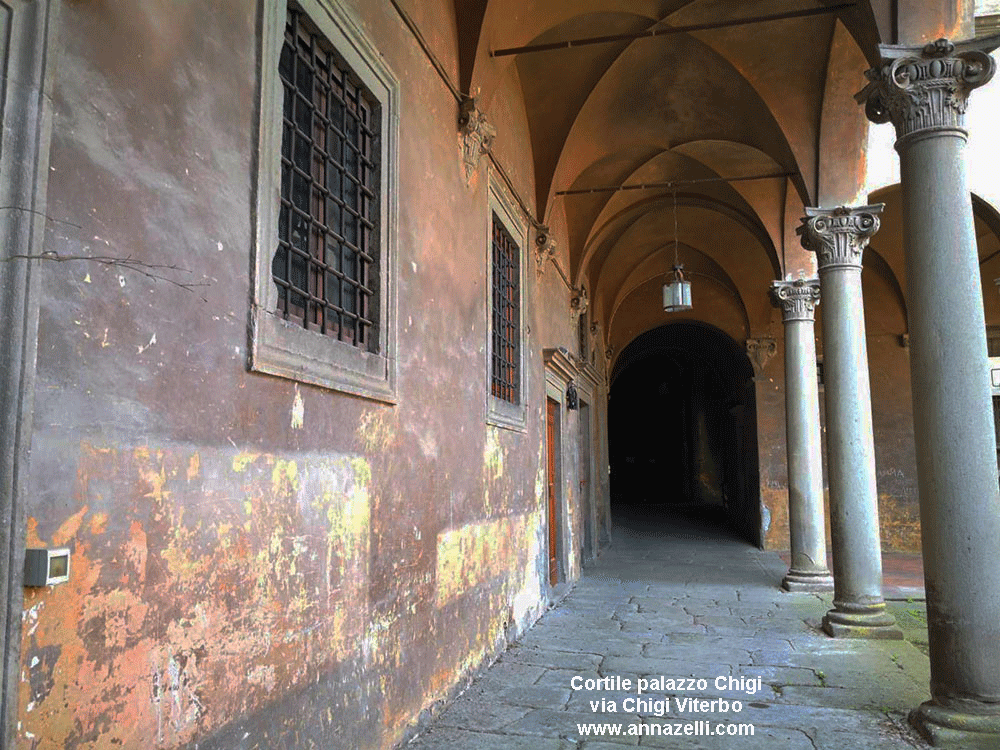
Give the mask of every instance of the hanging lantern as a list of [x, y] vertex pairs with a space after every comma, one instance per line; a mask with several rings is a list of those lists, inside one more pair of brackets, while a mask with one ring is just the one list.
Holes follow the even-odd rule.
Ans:
[[674, 251], [673, 279], [663, 285], [663, 309], [667, 312], [675, 312], [692, 309], [691, 294], [691, 284], [683, 275], [683, 265], [678, 261], [679, 246], [677, 212], [677, 192], [673, 189], [673, 211], [674, 233], [673, 243]]
[[683, 276], [683, 266], [679, 264], [673, 267], [674, 278], [663, 285], [663, 309], [667, 312], [675, 312], [692, 309], [691, 292], [691, 283]]

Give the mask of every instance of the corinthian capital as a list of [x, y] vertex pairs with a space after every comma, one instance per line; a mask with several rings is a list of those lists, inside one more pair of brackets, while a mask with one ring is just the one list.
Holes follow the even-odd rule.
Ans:
[[865, 72], [870, 83], [855, 97], [859, 103], [864, 103], [868, 118], [877, 123], [893, 122], [898, 138], [933, 129], [963, 130], [965, 112], [970, 91], [990, 81], [995, 71], [995, 62], [986, 52], [996, 46], [996, 40], [969, 41], [955, 45], [944, 38], [921, 47], [881, 45], [882, 65]]
[[820, 270], [849, 267], [860, 269], [862, 265], [862, 254], [870, 239], [878, 230], [880, 223], [878, 216], [884, 207], [882, 203], [854, 208], [842, 207], [832, 209], [806, 208], [806, 215], [797, 229], [803, 248], [816, 253]]
[[815, 309], [820, 300], [820, 285], [818, 279], [797, 279], [793, 281], [776, 281], [772, 283], [772, 299], [775, 305], [782, 309], [784, 323], [800, 320], [814, 321]]

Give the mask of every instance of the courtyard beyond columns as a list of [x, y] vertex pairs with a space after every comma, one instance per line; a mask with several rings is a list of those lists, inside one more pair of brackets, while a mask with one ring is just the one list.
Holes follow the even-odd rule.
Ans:
[[[761, 551], [713, 527], [703, 514], [680, 511], [661, 524], [618, 519], [613, 545], [563, 600], [463, 693], [422, 728], [407, 750], [611, 750], [625, 746], [680, 748], [687, 750], [781, 748], [788, 750], [839, 750], [857, 747], [884, 748], [928, 747], [908, 724], [907, 713], [928, 698], [929, 669], [919, 571], [886, 560], [886, 600], [907, 638], [903, 641], [833, 639], [821, 632], [821, 619], [831, 604], [832, 594], [785, 593], [778, 587], [788, 566], [776, 553]], [[713, 736], [716, 726], [753, 726], [753, 736]], [[637, 697], [637, 681], [659, 678], [690, 681], [659, 689], [651, 684]], [[668, 737], [657, 725], [690, 726], [692, 734]]]

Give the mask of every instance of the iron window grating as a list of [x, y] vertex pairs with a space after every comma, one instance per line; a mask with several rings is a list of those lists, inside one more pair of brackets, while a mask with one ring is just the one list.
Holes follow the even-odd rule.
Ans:
[[494, 397], [513, 404], [520, 403], [520, 272], [519, 261], [520, 249], [495, 211], [492, 218], [492, 361], [491, 392]]
[[283, 90], [280, 203], [278, 225], [278, 245], [272, 264], [272, 276], [278, 290], [278, 314], [310, 330], [315, 330], [370, 351], [377, 350], [379, 213], [379, 104], [300, 9], [289, 6], [278, 72]]

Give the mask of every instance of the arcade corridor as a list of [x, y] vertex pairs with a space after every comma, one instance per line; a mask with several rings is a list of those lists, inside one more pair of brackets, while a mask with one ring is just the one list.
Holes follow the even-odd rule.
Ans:
[[[608, 750], [617, 746], [573, 734], [590, 701], [622, 697], [571, 692], [570, 680], [664, 674], [761, 679], [743, 715], [762, 730], [754, 739], [678, 742], [691, 749], [904, 747], [915, 728], [938, 746], [1000, 748], [1000, 504], [992, 398], [1000, 393], [1000, 271], [999, 90], [1000, 0], [799, 0], [206, 0], [16, 0], [0, 4], [0, 310], [0, 640], [0, 746], [46, 750], [396, 750], [441, 714], [430, 749]], [[884, 596], [882, 559], [921, 551], [926, 579], [928, 659], [901, 642], [908, 614]], [[500, 658], [476, 692], [468, 684]]]

